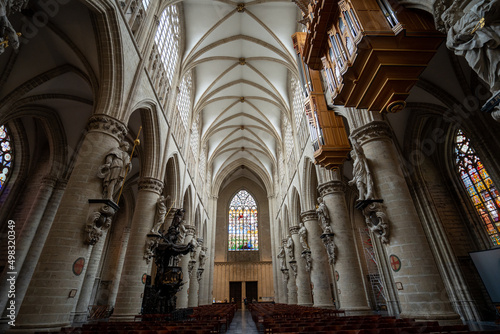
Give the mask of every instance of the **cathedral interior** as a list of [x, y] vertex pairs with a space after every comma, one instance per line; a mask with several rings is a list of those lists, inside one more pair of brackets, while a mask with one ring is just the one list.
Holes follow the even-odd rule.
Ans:
[[170, 279], [179, 284], [164, 306], [180, 310], [211, 306], [303, 307], [341, 311], [347, 316], [378, 315], [450, 324], [493, 323], [500, 317], [500, 282], [487, 278], [500, 274], [500, 157], [500, 5], [498, 0], [116, 0], [2, 0], [0, 6], [0, 305], [0, 329], [13, 333], [48, 332], [93, 321], [127, 322], [144, 313], [153, 290]]

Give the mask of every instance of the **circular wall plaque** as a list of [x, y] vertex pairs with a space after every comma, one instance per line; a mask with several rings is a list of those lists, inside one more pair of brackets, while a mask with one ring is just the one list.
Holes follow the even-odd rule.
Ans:
[[79, 276], [83, 271], [85, 263], [85, 258], [81, 257], [74, 261], [73, 268], [72, 267], [73, 273], [77, 276]]
[[141, 278], [142, 284], [145, 284], [147, 279], [147, 275], [145, 272], [142, 276], [142, 280]]
[[390, 265], [392, 269], [394, 272], [398, 272], [401, 268], [401, 262], [399, 258], [395, 255], [390, 255]]
[[335, 280], [338, 281], [339, 281], [339, 275], [338, 271], [335, 271]]

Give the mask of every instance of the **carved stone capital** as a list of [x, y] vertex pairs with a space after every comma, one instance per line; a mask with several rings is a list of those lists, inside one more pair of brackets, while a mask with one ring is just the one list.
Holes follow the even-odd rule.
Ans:
[[369, 205], [363, 209], [363, 214], [365, 218], [366, 225], [373, 234], [378, 237], [383, 244], [389, 244], [389, 239], [390, 223], [385, 212], [385, 209], [382, 203], [374, 202]]
[[111, 117], [104, 115], [94, 115], [88, 120], [87, 127], [87, 131], [92, 132], [102, 132], [114, 136], [120, 143], [124, 139], [128, 131], [126, 125], [120, 121]]
[[41, 186], [46, 187], [54, 188], [56, 185], [58, 181], [58, 178], [55, 176], [51, 175], [47, 175], [43, 177], [40, 182], [41, 184]]
[[139, 191], [150, 191], [155, 193], [159, 196], [162, 192], [164, 185], [162, 181], [152, 178], [147, 177], [149, 178], [142, 178], [139, 182], [138, 187]]
[[344, 193], [345, 191], [345, 183], [339, 180], [334, 180], [336, 181], [329, 181], [318, 186], [318, 190], [320, 193], [321, 197], [334, 193], [339, 193], [337, 192]]
[[155, 252], [155, 251], [159, 244], [159, 239], [157, 235], [151, 235], [153, 234], [149, 235], [145, 243], [143, 259], [147, 261], [146, 262], [148, 265]]
[[351, 132], [351, 138], [352, 138], [362, 146], [367, 143], [374, 140], [390, 140], [392, 137], [392, 133], [390, 127], [387, 122], [381, 121], [375, 121], [358, 128]]
[[292, 226], [288, 228], [290, 229], [289, 230], [292, 235], [294, 234], [298, 234], [298, 232], [300, 228], [299, 226]]
[[189, 235], [194, 236], [194, 235], [196, 231], [196, 227], [193, 225], [189, 225], [185, 224], [184, 226], [186, 230], [186, 235]]
[[317, 221], [318, 219], [317, 215], [315, 210], [310, 210], [301, 213], [301, 218], [304, 223], [308, 221], [313, 221], [311, 220]]
[[55, 187], [55, 190], [65, 190], [67, 186], [68, 182], [68, 180], [66, 179], [59, 179]]

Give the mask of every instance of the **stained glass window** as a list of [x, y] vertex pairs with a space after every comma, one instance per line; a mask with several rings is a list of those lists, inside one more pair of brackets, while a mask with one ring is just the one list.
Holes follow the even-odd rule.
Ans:
[[258, 232], [257, 205], [253, 197], [246, 190], [240, 190], [231, 201], [229, 209], [229, 224], [228, 233], [229, 242], [228, 251], [258, 251]]
[[0, 186], [0, 191], [2, 190], [10, 174], [12, 165], [13, 155], [11, 141], [7, 128], [3, 124], [0, 127]]
[[486, 169], [472, 147], [470, 141], [465, 135], [462, 130], [458, 130], [455, 141], [455, 147], [456, 163], [460, 177], [469, 196], [481, 219], [487, 233], [494, 246], [500, 245], [500, 221], [499, 217], [500, 209], [500, 197], [497, 189]]

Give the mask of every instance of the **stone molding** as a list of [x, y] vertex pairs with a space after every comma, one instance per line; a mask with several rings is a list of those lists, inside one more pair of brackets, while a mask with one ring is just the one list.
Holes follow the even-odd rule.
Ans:
[[289, 230], [292, 235], [294, 234], [298, 234], [298, 232], [300, 228], [299, 226], [292, 226], [288, 228], [290, 229]]
[[390, 127], [387, 122], [381, 121], [375, 121], [360, 127], [351, 132], [351, 137], [362, 146], [371, 141], [376, 140], [390, 140], [392, 137], [392, 132]]
[[120, 143], [124, 139], [128, 131], [125, 124], [111, 117], [103, 115], [95, 115], [90, 117], [87, 123], [87, 131], [92, 132], [92, 131], [103, 132], [111, 135], [115, 137]]
[[161, 195], [164, 185], [162, 181], [152, 178], [142, 178], [139, 182], [138, 187], [139, 191], [145, 190], [146, 191], [150, 191], [156, 193], [157, 195]]
[[40, 185], [44, 187], [46, 187], [55, 188], [59, 181], [57, 177], [52, 175], [45, 175], [41, 180]]
[[317, 221], [318, 219], [317, 215], [315, 210], [309, 210], [301, 213], [301, 218], [303, 222], [314, 220]]
[[344, 193], [345, 191], [346, 186], [345, 186], [344, 182], [343, 182], [339, 180], [334, 180], [336, 181], [329, 181], [319, 185], [318, 188], [319, 194], [320, 192], [321, 197], [334, 193]]
[[67, 186], [68, 182], [68, 180], [66, 179], [59, 179], [55, 187], [55, 190], [65, 190]]

